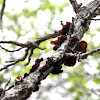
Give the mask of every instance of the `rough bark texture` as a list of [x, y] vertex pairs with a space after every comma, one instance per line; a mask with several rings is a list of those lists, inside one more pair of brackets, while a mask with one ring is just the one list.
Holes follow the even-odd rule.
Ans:
[[[40, 70], [44, 68], [43, 67], [45, 64], [47, 59], [43, 60], [40, 64], [40, 67], [34, 72], [32, 73], [27, 77], [23, 80], [23, 82], [18, 85], [17, 85], [13, 87], [7, 91], [6, 90], [5, 96], [1, 99], [4, 100], [26, 100], [29, 96], [30, 98], [30, 96], [33, 90], [34, 91], [37, 87], [37, 86], [41, 80], [45, 79], [49, 74], [52, 71], [53, 67], [54, 66], [51, 66], [45, 71], [41, 73]], [[91, 19], [97, 16], [98, 15], [100, 15], [100, 0], [95, 0], [93, 1], [86, 6], [80, 7], [78, 10], [77, 14], [75, 18], [73, 18], [74, 23], [73, 27], [74, 26], [73, 32], [72, 36], [77, 35], [79, 39], [80, 40], [81, 40], [86, 31], [89, 29], [89, 26], [91, 22], [90, 18]], [[53, 61], [59, 61], [65, 54], [66, 49], [69, 41], [69, 39], [67, 39], [55, 53], [51, 56], [53, 59]]]

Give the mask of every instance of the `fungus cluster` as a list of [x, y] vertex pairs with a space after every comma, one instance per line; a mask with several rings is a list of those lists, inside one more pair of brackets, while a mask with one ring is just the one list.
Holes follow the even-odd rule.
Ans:
[[[70, 38], [67, 49], [66, 48], [66, 53], [71, 53], [75, 55], [71, 56], [73, 55], [66, 55], [62, 58], [60, 60], [54, 61], [52, 57], [47, 57], [49, 58], [45, 59], [45, 64], [42, 66], [43, 67], [39, 69], [40, 73], [43, 74], [43, 72], [44, 72], [49, 68], [52, 66], [53, 66], [53, 70], [50, 72], [53, 74], [58, 74], [63, 72], [62, 68], [62, 64], [66, 65], [67, 66], [74, 66], [76, 63], [77, 58], [76, 54], [83, 53], [85, 53], [86, 52], [87, 44], [85, 41], [79, 41], [78, 37], [76, 36], [74, 36]], [[69, 30], [71, 22], [70, 24], [70, 22], [66, 22], [66, 25], [63, 25], [62, 30], [59, 31], [59, 32], [61, 36], [58, 37], [57, 40], [49, 42], [52, 44], [53, 46], [54, 44], [53, 50], [56, 51], [62, 44], [66, 39], [67, 41], [67, 37]], [[41, 62], [44, 61], [44, 59], [42, 58], [38, 59], [37, 60], [36, 58], [35, 63], [30, 70], [30, 71], [29, 73], [25, 73], [23, 78], [27, 78], [25, 77], [29, 76], [29, 74], [33, 72], [39, 67]], [[40, 83], [37, 84], [37, 88], [32, 91], [37, 91], [39, 88], [39, 86], [38, 86]], [[20, 77], [17, 77], [18, 82], [19, 80], [21, 81], [21, 79], [18, 78]], [[86, 56], [81, 59], [85, 59], [88, 57]]]
[[[49, 67], [53, 66], [53, 70], [50, 72], [53, 74], [58, 74], [63, 72], [64, 71], [60, 69], [62, 69], [62, 64], [66, 65], [67, 66], [74, 66], [76, 63], [77, 58], [76, 55], [70, 56], [72, 55], [67, 55], [66, 57], [66, 55], [60, 60], [55, 62], [52, 57], [48, 57], [46, 60], [45, 65], [41, 68], [40, 68], [39, 72], [40, 70], [41, 74], [46, 71]], [[87, 44], [85, 41], [79, 41], [78, 37], [76, 36], [74, 36], [70, 38], [67, 50], [66, 49], [66, 53], [78, 54], [79, 53], [84, 53], [86, 52]], [[61, 36], [58, 37], [57, 40], [49, 42], [52, 44], [50, 45], [54, 45], [53, 50], [56, 51], [61, 45], [66, 39], [67, 41], [67, 37], [69, 30], [71, 22], [70, 24], [70, 22], [66, 22], [66, 25], [61, 24], [63, 25], [63, 26], [61, 30], [59, 31]], [[40, 63], [45, 59], [41, 58], [40, 59], [36, 59], [35, 62], [35, 63], [30, 70], [29, 74], [25, 73], [23, 78], [27, 77], [30, 73], [34, 72], [40, 65]], [[81, 59], [85, 59], [88, 57], [86, 56]]]

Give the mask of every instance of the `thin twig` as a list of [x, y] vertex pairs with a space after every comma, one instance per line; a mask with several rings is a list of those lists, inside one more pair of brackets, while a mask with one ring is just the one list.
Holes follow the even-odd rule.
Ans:
[[2, 30], [2, 19], [4, 12], [6, 0], [3, 0], [3, 2], [1, 10], [0, 21], [1, 23], [0, 26]]
[[21, 43], [14, 41], [0, 41], [0, 43], [4, 43], [16, 45], [22, 47], [30, 47], [26, 44], [28, 43]]
[[[100, 52], [100, 48], [92, 50], [90, 52], [79, 54], [76, 55], [72, 53], [67, 53], [64, 55], [68, 56], [68, 55], [72, 56], [76, 56], [78, 60], [79, 60], [84, 57], [90, 55], [94, 55], [92, 54]], [[79, 58], [79, 56], [80, 56], [80, 57]]]
[[99, 21], [100, 19], [91, 19], [89, 20]]
[[8, 63], [15, 62], [15, 60], [11, 60], [9, 61], [5, 61], [5, 63]]
[[6, 84], [5, 87], [5, 91], [6, 89], [6, 88], [10, 82], [11, 81], [11, 77]]
[[36, 46], [36, 48], [38, 48], [42, 50], [45, 49], [38, 46], [41, 42], [42, 42], [49, 39], [54, 38], [60, 35], [61, 34], [57, 31], [53, 32], [55, 33], [45, 35], [45, 36], [38, 38], [34, 41], [30, 42], [30, 41], [25, 42], [27, 43], [21, 43], [14, 41], [0, 41], [0, 45], [2, 43], [12, 44], [18, 46], [23, 47], [34, 48], [30, 46]]
[[29, 64], [33, 53], [34, 48], [33, 50], [31, 47], [30, 52], [30, 54], [28, 58], [28, 62], [24, 65], [27, 66]]
[[11, 78], [10, 78], [6, 84], [4, 89], [3, 90], [2, 94], [0, 98], [0, 100], [2, 99], [5, 94], [6, 90], [6, 88], [10, 82]]
[[10, 66], [14, 65], [19, 62], [22, 61], [24, 61], [26, 58], [28, 54], [29, 49], [28, 47], [25, 51], [25, 55], [21, 58], [16, 60], [12, 63], [4, 66], [4, 68], [1, 68], [0, 71], [1, 71], [8, 68]]
[[100, 48], [96, 48], [98, 49], [91, 50], [90, 52], [84, 53], [80, 55], [80, 58], [82, 58], [89, 55], [94, 55], [92, 54], [100, 52]]
[[13, 50], [9, 50], [5, 48], [0, 45], [0, 47], [4, 50], [8, 52], [13, 52], [18, 51], [22, 49], [24, 48], [22, 47], [18, 48], [20, 49]]
[[50, 34], [48, 34], [44, 36], [38, 38], [34, 41], [33, 42], [37, 44], [38, 44], [46, 40], [53, 38], [55, 38], [60, 35], [59, 31], [55, 31], [54, 33]]
[[91, 92], [100, 97], [100, 95], [99, 93], [98, 95], [94, 89], [90, 89]]
[[42, 48], [40, 47], [36, 44], [34, 44], [37, 48], [43, 50], [47, 48]]

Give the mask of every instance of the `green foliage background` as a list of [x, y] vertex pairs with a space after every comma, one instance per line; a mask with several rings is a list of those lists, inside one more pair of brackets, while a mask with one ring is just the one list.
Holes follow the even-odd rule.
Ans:
[[[95, 93], [99, 94], [100, 90], [100, 55], [99, 53], [92, 56], [90, 56], [85, 60], [80, 61], [82, 62], [77, 62], [77, 64], [73, 67], [63, 66], [63, 68], [64, 72], [62, 74], [58, 75], [54, 75], [50, 74], [47, 79], [43, 80], [41, 87], [40, 85], [40, 90], [36, 93], [33, 93], [33, 95], [39, 95], [40, 92], [42, 95], [36, 97], [41, 100], [53, 100], [51, 96], [57, 96], [61, 99], [56, 99], [59, 100], [100, 100], [100, 97]], [[15, 38], [12, 37], [12, 40], [17, 41], [22, 40], [24, 36], [27, 42], [27, 40], [32, 41], [36, 39], [38, 37], [40, 37], [49, 33], [51, 33], [55, 30], [53, 26], [53, 20], [57, 17], [56, 14], [58, 11], [60, 16], [64, 11], [65, 8], [66, 10], [69, 6], [70, 8], [70, 3], [65, 0], [63, 3], [59, 4], [56, 2], [52, 2], [52, 0], [39, 0], [40, 4], [36, 9], [33, 9], [32, 6], [32, 0], [24, 0], [25, 5], [26, 4], [30, 3], [31, 5], [31, 6], [27, 7], [23, 7], [20, 12], [15, 12], [13, 8], [15, 7], [13, 6], [11, 12], [6, 9], [3, 18], [3, 31], [5, 32], [0, 31], [0, 40], [6, 40], [8, 35], [9, 36], [13, 34], [17, 37]], [[13, 83], [16, 76], [19, 75], [23, 76], [26, 71], [28, 74], [30, 69], [34, 63], [35, 59], [39, 58], [42, 54], [50, 52], [54, 53], [53, 49], [52, 51], [52, 46], [48, 47], [49, 42], [54, 39], [50, 39], [40, 44], [40, 47], [45, 48], [47, 48], [43, 51], [42, 51], [38, 49], [35, 50], [31, 62], [28, 66], [25, 67], [24, 64], [28, 61], [26, 60], [8, 68], [7, 70], [0, 72], [0, 81], [1, 87], [5, 87], [4, 86], [8, 79], [9, 78], [11, 77], [11, 81], [12, 80], [10, 85]], [[42, 34], [39, 33], [39, 28], [36, 26], [35, 21], [37, 19], [39, 11], [46, 12], [44, 11], [49, 10], [51, 16], [49, 20], [46, 25], [46, 27], [42, 29]], [[92, 29], [92, 30], [96, 30], [91, 34], [91, 29], [86, 32], [86, 33], [83, 39], [86, 40], [88, 44], [88, 48], [87, 51], [91, 51], [89, 50], [94, 49], [100, 47], [100, 42], [96, 47], [93, 38], [97, 36], [100, 31], [100, 27], [95, 28], [97, 29]], [[0, 56], [0, 66], [3, 67], [4, 65], [4, 60], [18, 59], [17, 58], [13, 53], [8, 53], [3, 50], [0, 47], [0, 54], [4, 54], [6, 56]], [[12, 45], [6, 45], [5, 47], [9, 49], [16, 49], [16, 47]], [[50, 83], [51, 87], [52, 88], [47, 89], [47, 92], [45, 89]], [[22, 49], [19, 54], [23, 55], [24, 51]], [[2, 1], [4, 0], [0, 0], [0, 7], [1, 9]], [[95, 89], [95, 92], [92, 92], [91, 89]], [[87, 41], [85, 37], [89, 37], [89, 41], [88, 39]], [[92, 66], [91, 63], [93, 60], [94, 64]], [[66, 13], [67, 14], [75, 13], [74, 12]], [[88, 70], [92, 70], [93, 73], [92, 73]], [[45, 83], [47, 83], [46, 85], [42, 85]], [[41, 89], [44, 86], [44, 90]], [[16, 55], [18, 52], [14, 54]], [[57, 85], [55, 84], [60, 83]], [[6, 5], [7, 7], [7, 2]], [[46, 15], [45, 18], [47, 17]], [[68, 21], [70, 20], [65, 20]], [[98, 23], [100, 22], [95, 22]]]

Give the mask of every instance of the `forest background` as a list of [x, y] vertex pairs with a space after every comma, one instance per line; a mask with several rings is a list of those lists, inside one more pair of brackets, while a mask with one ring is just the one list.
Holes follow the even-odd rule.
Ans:
[[[67, 0], [6, 0], [6, 4], [2, 21], [2, 28], [0, 31], [0, 41], [3, 40], [3, 41], [8, 40], [17, 41], [23, 43], [27, 42], [28, 41], [32, 41], [39, 37], [40, 37], [53, 32], [56, 30], [60, 30], [62, 28], [60, 20], [61, 21], [63, 21], [64, 25], [67, 21], [71, 23], [73, 17], [76, 15], [69, 1]], [[46, 79], [42, 81], [38, 92], [33, 92], [31, 96], [28, 100], [53, 100], [55, 96], [55, 100], [100, 100], [100, 54], [98, 53], [91, 56], [88, 56], [88, 58], [84, 60], [81, 60], [81, 62], [77, 62], [74, 67], [70, 67], [63, 65], [63, 73], [56, 75], [50, 74]], [[25, 63], [27, 63], [27, 59], [24, 61], [20, 62], [15, 65], [11, 66], [5, 70], [1, 71], [0, 74], [0, 86], [4, 88], [9, 78], [11, 78], [10, 85], [9, 83], [8, 87], [12, 84], [13, 84], [17, 75], [23, 76], [25, 74], [23, 73], [28, 73], [35, 61], [35, 59], [43, 57], [44, 58], [48, 57], [55, 52], [52, 50], [53, 46], [49, 42], [57, 39], [49, 39], [49, 40], [42, 42], [40, 45], [41, 48], [47, 48], [43, 50], [38, 49], [38, 48], [34, 50], [34, 53], [28, 66], [24, 66]], [[88, 45], [87, 50], [87, 52], [93, 49], [99, 48], [100, 46], [100, 21], [95, 21], [93, 20], [90, 25], [88, 30], [82, 39], [86, 41]], [[19, 58], [23, 56], [24, 52], [24, 50], [23, 49], [17, 52], [11, 53], [9, 53], [5, 51], [0, 48], [0, 68], [4, 67], [6, 61]], [[2, 46], [10, 50], [17, 49], [17, 47], [11, 44], [0, 44]], [[84, 5], [88, 4], [88, 3], [93, 0], [77, 0], [78, 3], [82, 3]], [[2, 6], [3, 0], [0, 0], [0, 9]], [[95, 17], [100, 19], [100, 16]]]

